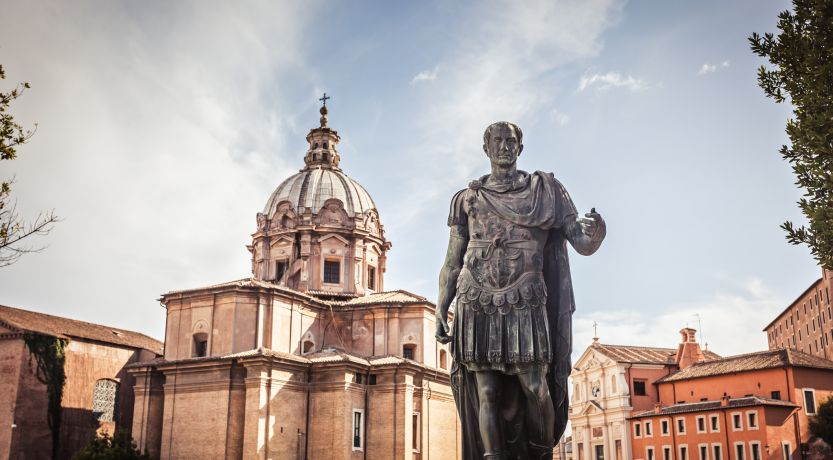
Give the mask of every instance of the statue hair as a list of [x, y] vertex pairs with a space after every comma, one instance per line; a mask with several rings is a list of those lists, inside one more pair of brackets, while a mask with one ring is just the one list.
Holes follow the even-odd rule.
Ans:
[[500, 121], [492, 124], [487, 127], [485, 131], [483, 136], [484, 144], [488, 145], [491, 137], [491, 130], [501, 126], [505, 126], [509, 127], [513, 129], [518, 139], [518, 144], [522, 146], [522, 139], [523, 135], [522, 131], [516, 124], [506, 121]]

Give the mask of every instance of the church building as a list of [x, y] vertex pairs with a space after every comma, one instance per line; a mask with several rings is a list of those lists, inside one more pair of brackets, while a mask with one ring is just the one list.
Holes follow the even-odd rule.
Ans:
[[132, 434], [142, 450], [158, 459], [212, 458], [249, 459], [459, 459], [459, 426], [449, 380], [450, 356], [447, 347], [435, 341], [434, 303], [404, 290], [384, 290], [387, 254], [391, 247], [371, 195], [340, 168], [339, 134], [328, 126], [328, 110], [324, 98], [319, 127], [310, 130], [303, 169], [278, 184], [257, 219], [249, 247], [253, 276], [220, 284], [168, 292], [159, 299], [167, 310], [164, 357], [128, 366], [136, 381]]

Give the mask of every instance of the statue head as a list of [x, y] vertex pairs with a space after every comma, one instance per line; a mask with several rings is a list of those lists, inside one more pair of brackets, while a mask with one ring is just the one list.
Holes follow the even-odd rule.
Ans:
[[502, 121], [491, 124], [485, 131], [483, 139], [484, 141], [483, 148], [485, 153], [493, 164], [504, 165], [510, 165], [516, 162], [523, 149], [522, 138], [523, 135], [521, 130], [518, 126], [510, 122]]

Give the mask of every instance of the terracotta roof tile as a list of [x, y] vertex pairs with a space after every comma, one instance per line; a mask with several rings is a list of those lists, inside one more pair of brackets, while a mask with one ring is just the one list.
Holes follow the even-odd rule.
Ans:
[[0, 305], [0, 322], [22, 332], [31, 332], [63, 338], [80, 338], [134, 348], [145, 349], [161, 355], [163, 347], [162, 343], [146, 335], [127, 330], [41, 313]]
[[[616, 345], [612, 345], [596, 343], [590, 346], [614, 360], [621, 363], [673, 365], [677, 363], [675, 360], [677, 349], [668, 348]], [[704, 351], [705, 359], [712, 360], [720, 358], [716, 353], [709, 351]]]
[[833, 370], [833, 361], [828, 360], [791, 349], [777, 349], [728, 357], [694, 364], [689, 367], [659, 379], [657, 383], [667, 382], [750, 371], [764, 369], [790, 366], [816, 368]]
[[[633, 415], [629, 419], [666, 415], [715, 410], [722, 408], [721, 400], [676, 404], [660, 408], [658, 412], [654, 410], [641, 412]], [[740, 398], [728, 399], [727, 407], [734, 408], [755, 406], [760, 405], [796, 408], [800, 406], [787, 401], [778, 400], [753, 396]]]

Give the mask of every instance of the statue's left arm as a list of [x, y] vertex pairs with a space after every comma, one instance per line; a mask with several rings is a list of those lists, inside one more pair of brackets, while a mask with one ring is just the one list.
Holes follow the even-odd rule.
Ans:
[[566, 221], [564, 231], [567, 239], [578, 253], [585, 256], [591, 255], [597, 251], [606, 235], [606, 225], [604, 219], [594, 209], [583, 217], [574, 217]]

